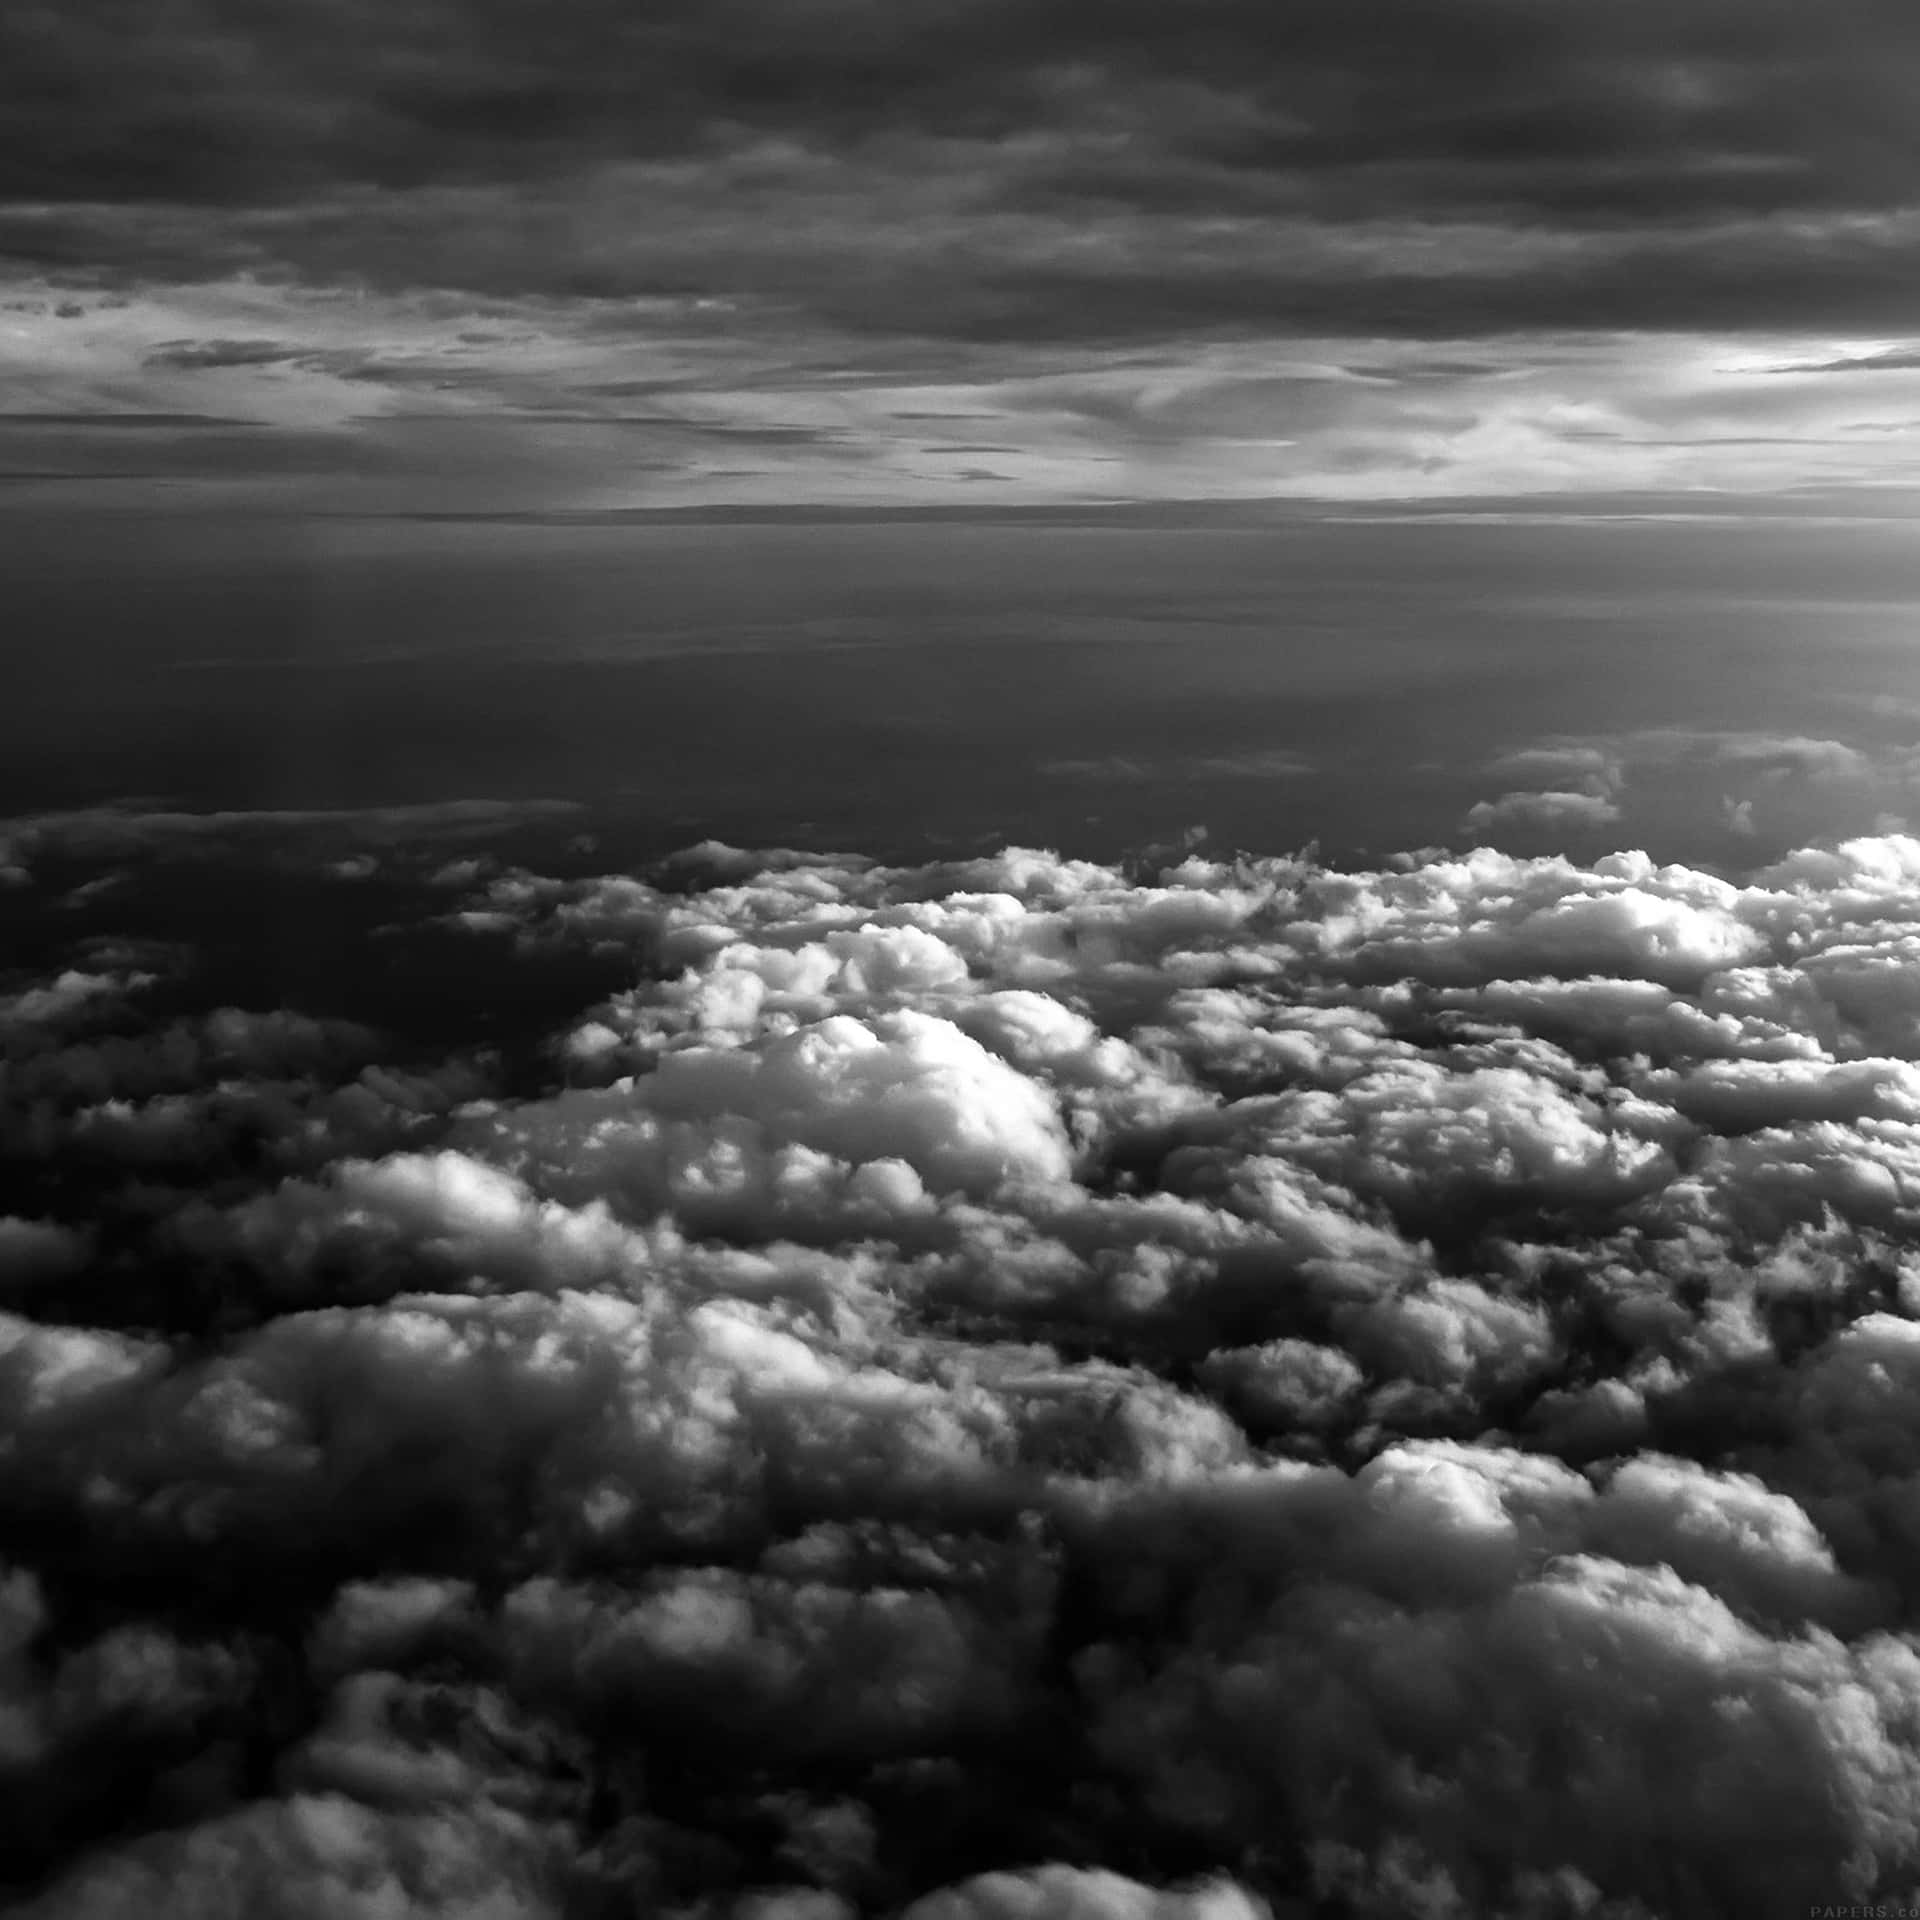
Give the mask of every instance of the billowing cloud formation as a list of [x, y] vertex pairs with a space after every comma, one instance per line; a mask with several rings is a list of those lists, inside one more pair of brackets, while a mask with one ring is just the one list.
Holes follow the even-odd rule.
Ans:
[[[1645, 1916], [1891, 1900], [1920, 1873], [1920, 1277], [1908, 1248], [1920, 1213], [1920, 841], [1883, 836], [1804, 851], [1735, 881], [1618, 852], [1589, 864], [1476, 850], [1346, 873], [1300, 859], [1185, 860], [1146, 878], [1027, 849], [913, 868], [704, 845], [644, 875], [562, 880], [479, 862], [444, 870], [420, 909], [523, 954], [624, 954], [630, 984], [563, 1023], [534, 1076], [476, 1054], [384, 1061], [381, 1036], [337, 1020], [161, 1006], [151, 972], [63, 965], [4, 1000], [9, 1155], [29, 1203], [0, 1224], [0, 1788], [24, 1814], [0, 1839], [0, 1873], [29, 1915], [911, 1916], [915, 1920], [1252, 1920], [1268, 1914]], [[1516, 776], [1598, 773], [1569, 753]]]

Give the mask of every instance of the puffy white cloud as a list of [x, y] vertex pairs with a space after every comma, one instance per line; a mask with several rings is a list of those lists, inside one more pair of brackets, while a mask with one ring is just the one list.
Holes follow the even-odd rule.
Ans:
[[[1364, 872], [1194, 853], [1150, 877], [1024, 849], [914, 868], [705, 845], [647, 874], [558, 881], [479, 859], [431, 875], [425, 911], [516, 935], [527, 965], [561, 949], [615, 956], [628, 984], [563, 1014], [539, 1063], [404, 1055], [364, 1028], [287, 1011], [144, 1014], [137, 956], [96, 953], [11, 992], [0, 1145], [42, 1184], [0, 1227], [0, 1500], [15, 1566], [0, 1583], [0, 1787], [33, 1816], [0, 1850], [8, 1890], [40, 1914], [744, 1915], [1236, 1920], [1342, 1902], [1362, 1914], [1608, 1918], [1890, 1897], [1920, 1872], [1920, 1317], [1919, 842], [1884, 833], [1729, 879], [1647, 859], [1429, 853]], [[1508, 756], [1501, 775], [1609, 806], [1627, 750], [1577, 744]], [[1825, 769], [1818, 742], [1715, 741], [1725, 765]]]
[[636, 1092], [636, 1108], [678, 1128], [713, 1131], [727, 1119], [745, 1120], [768, 1145], [813, 1147], [854, 1165], [901, 1159], [939, 1190], [983, 1191], [1007, 1179], [1060, 1180], [1070, 1172], [1069, 1149], [1055, 1104], [1045, 1092], [947, 1021], [904, 1009], [863, 1021], [842, 1014], [774, 1037], [756, 1049], [684, 1050], [668, 1054]]
[[962, 1885], [927, 1895], [908, 1908], [902, 1920], [1267, 1920], [1269, 1908], [1229, 1882], [1219, 1881], [1185, 1889], [1157, 1890], [1108, 1871], [1049, 1866], [1025, 1873], [1001, 1872], [982, 1875]]
[[1215, 1349], [1201, 1365], [1198, 1377], [1236, 1413], [1279, 1428], [1311, 1429], [1334, 1420], [1359, 1390], [1365, 1376], [1356, 1360], [1340, 1349], [1297, 1339], [1278, 1339], [1259, 1346]]
[[1505, 778], [1560, 782], [1563, 788], [1582, 787], [1601, 792], [1619, 785], [1624, 775], [1621, 753], [1607, 745], [1589, 742], [1567, 741], [1512, 749], [1493, 758], [1485, 771]]
[[1618, 805], [1606, 792], [1551, 790], [1511, 790], [1494, 799], [1477, 802], [1468, 811], [1462, 824], [1467, 831], [1480, 833], [1518, 828], [1544, 833], [1590, 831], [1619, 822], [1622, 814]]

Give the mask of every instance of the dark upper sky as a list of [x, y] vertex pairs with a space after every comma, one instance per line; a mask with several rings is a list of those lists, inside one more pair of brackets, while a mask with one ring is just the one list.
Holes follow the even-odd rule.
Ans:
[[8, 498], [261, 503], [384, 511], [794, 500], [1031, 500], [1292, 493], [1341, 497], [1911, 482], [1920, 381], [1920, 9], [1902, 0], [655, 0], [14, 0], [0, 12], [1, 468]]

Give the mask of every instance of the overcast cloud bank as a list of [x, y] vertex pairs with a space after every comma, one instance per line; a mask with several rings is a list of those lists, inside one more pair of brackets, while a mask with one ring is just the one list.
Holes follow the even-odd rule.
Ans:
[[0, 17], [0, 452], [8, 509], [93, 513], [104, 503], [208, 514], [588, 511], [787, 503], [978, 504], [1667, 494], [1742, 512], [1758, 497], [1835, 488], [1870, 515], [1913, 478], [1903, 441], [1917, 412], [1916, 16], [1896, 0], [1629, 0], [1552, 6], [1437, 0], [1203, 0], [1176, 9], [1124, 1], [655, 0], [644, 8], [505, 0], [183, 0], [144, 12], [116, 0], [16, 0]]

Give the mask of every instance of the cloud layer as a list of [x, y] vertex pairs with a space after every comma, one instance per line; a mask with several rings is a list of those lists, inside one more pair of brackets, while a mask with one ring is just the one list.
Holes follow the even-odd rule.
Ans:
[[197, 0], [135, 18], [115, 0], [13, 6], [0, 29], [0, 242], [18, 327], [0, 350], [0, 473], [39, 499], [110, 478], [135, 497], [259, 506], [237, 483], [269, 481], [268, 500], [454, 511], [751, 500], [955, 501], [989, 486], [1007, 500], [1779, 486], [1913, 478], [1895, 439], [1915, 417], [1916, 29], [1891, 0], [1529, 7], [1502, 0], [1383, 0], [1371, 9], [1217, 0], [1179, 9], [1047, 0], [874, 7], [858, 0], [542, 8], [514, 0], [272, 0], [244, 12]]
[[0, 1869], [29, 1915], [913, 1915], [915, 1920], [1237, 1920], [1261, 1914], [1631, 1916], [1891, 1899], [1920, 1873], [1919, 1279], [1907, 1248], [1920, 1204], [1920, 841], [1885, 835], [1797, 853], [1738, 882], [1620, 852], [1586, 865], [1479, 850], [1348, 872], [1293, 860], [1185, 861], [1142, 876], [1030, 850], [920, 867], [702, 845], [644, 875], [565, 880], [470, 862], [417, 898], [469, 942], [510, 943], [528, 970], [569, 951], [624, 956], [629, 982], [552, 1034], [544, 1074], [511, 1083], [485, 1050], [424, 1055], [362, 1027], [284, 1011], [190, 1010], [179, 953], [95, 949], [0, 1000], [8, 1158], [29, 1204], [0, 1223], [0, 1768], [14, 1808]]

